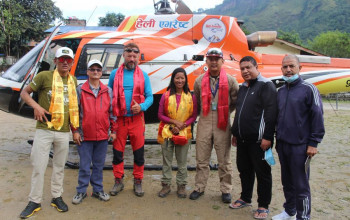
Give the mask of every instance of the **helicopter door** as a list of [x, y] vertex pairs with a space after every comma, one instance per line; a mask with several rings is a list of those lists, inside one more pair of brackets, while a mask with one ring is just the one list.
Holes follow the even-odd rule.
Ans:
[[[50, 42], [55, 35], [59, 29], [57, 26], [56, 28], [47, 39], [41, 42], [20, 59], [13, 65], [4, 73], [0, 77], [0, 109], [7, 112], [19, 113], [19, 110], [23, 107], [23, 103], [21, 103], [20, 94], [25, 85], [27, 85], [38, 71], [39, 67], [41, 66], [41, 62], [44, 54], [47, 49]], [[30, 114], [26, 116], [30, 116]]]
[[[31, 82], [34, 77], [39, 71], [39, 69], [45, 68], [46, 62], [42, 62], [46, 51], [48, 48], [54, 36], [58, 33], [60, 24], [59, 24], [50, 35], [49, 35], [41, 49], [36, 58], [28, 70], [24, 78], [19, 94], [20, 94], [23, 89]], [[21, 114], [23, 114], [23, 107], [25, 103], [19, 96], [18, 102], [19, 100], [19, 105], [18, 112], [22, 112]], [[33, 98], [35, 98], [34, 96], [37, 94], [33, 93]]]

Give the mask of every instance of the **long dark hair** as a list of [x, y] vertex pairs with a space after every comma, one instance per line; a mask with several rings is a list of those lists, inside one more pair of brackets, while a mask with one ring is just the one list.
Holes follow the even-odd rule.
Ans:
[[168, 88], [167, 86], [167, 90], [170, 90], [170, 95], [172, 95], [176, 93], [176, 87], [174, 81], [174, 79], [177, 73], [182, 72], [184, 73], [185, 79], [185, 83], [183, 89], [183, 91], [187, 94], [189, 92], [190, 92], [188, 85], [187, 73], [186, 72], [183, 68], [179, 67], [180, 68], [176, 68], [173, 72], [171, 76], [171, 78]]

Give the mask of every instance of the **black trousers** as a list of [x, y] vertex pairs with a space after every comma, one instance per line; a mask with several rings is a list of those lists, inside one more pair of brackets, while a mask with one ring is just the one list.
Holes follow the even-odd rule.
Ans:
[[271, 168], [265, 160], [263, 160], [264, 156], [264, 151], [260, 148], [260, 143], [249, 142], [237, 139], [237, 167], [240, 174], [241, 184], [242, 188], [241, 197], [242, 200], [248, 203], [251, 203], [252, 196], [255, 178], [256, 175], [257, 181], [258, 207], [263, 207], [267, 209], [271, 201], [272, 193], [272, 179]]

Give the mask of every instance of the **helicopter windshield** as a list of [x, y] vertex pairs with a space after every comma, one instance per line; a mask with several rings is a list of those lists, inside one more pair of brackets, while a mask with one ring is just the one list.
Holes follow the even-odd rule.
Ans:
[[[41, 42], [24, 56], [10, 68], [1, 76], [6, 79], [18, 82], [22, 82], [24, 79], [30, 68], [34, 65], [37, 58], [39, 54], [45, 43], [45, 40]], [[72, 49], [74, 54], [77, 49], [81, 39], [66, 39], [64, 40], [56, 40], [51, 42], [48, 48], [45, 52], [43, 59], [39, 66], [38, 72], [46, 70], [54, 70], [55, 66], [53, 59], [54, 59], [56, 50], [61, 47], [68, 47]]]
[[12, 66], [0, 77], [17, 82], [21, 82], [23, 81], [25, 76], [29, 69], [32, 65], [40, 52], [42, 48], [45, 43], [45, 39], [41, 42], [30, 51]]

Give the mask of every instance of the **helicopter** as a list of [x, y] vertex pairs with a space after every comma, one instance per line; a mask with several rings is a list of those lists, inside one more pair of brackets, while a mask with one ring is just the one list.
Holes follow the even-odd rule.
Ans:
[[[284, 55], [258, 53], [253, 50], [257, 47], [272, 45], [277, 36], [277, 31], [259, 31], [246, 36], [240, 27], [242, 23], [234, 17], [218, 15], [194, 14], [182, 0], [172, 0], [175, 5], [175, 11], [171, 8], [168, 0], [162, 0], [154, 3], [155, 15], [136, 15], [127, 17], [119, 26], [116, 31], [77, 31], [65, 33], [58, 35], [59, 26], [44, 40], [35, 47], [4, 73], [0, 77], [0, 109], [4, 111], [27, 117], [33, 117], [33, 109], [24, 103], [20, 97], [20, 93], [25, 86], [29, 84], [35, 75], [42, 70], [52, 70], [56, 67], [53, 61], [56, 50], [62, 47], [70, 47], [75, 54], [74, 63], [70, 73], [77, 78], [79, 85], [87, 80], [87, 63], [94, 58], [103, 62], [103, 72], [101, 80], [104, 84], [108, 83], [109, 76], [112, 70], [118, 68], [123, 62], [123, 48], [125, 44], [133, 42], [140, 46], [140, 54], [139, 67], [149, 75], [154, 96], [154, 103], [145, 113], [145, 123], [151, 123], [158, 122], [157, 112], [159, 100], [169, 84], [172, 71], [178, 67], [184, 68], [187, 73], [189, 86], [192, 91], [196, 78], [208, 69], [205, 62], [205, 54], [209, 48], [217, 47], [223, 51], [225, 61], [223, 67], [227, 73], [235, 77], [240, 85], [243, 81], [240, 73], [239, 60], [245, 56], [253, 56], [257, 61], [260, 72], [263, 76], [272, 80], [278, 88], [283, 85], [282, 74], [280, 68]], [[350, 59], [333, 58], [324, 56], [316, 56], [298, 55], [303, 68], [300, 74], [303, 79], [316, 85], [321, 94], [344, 92], [350, 92]]]

